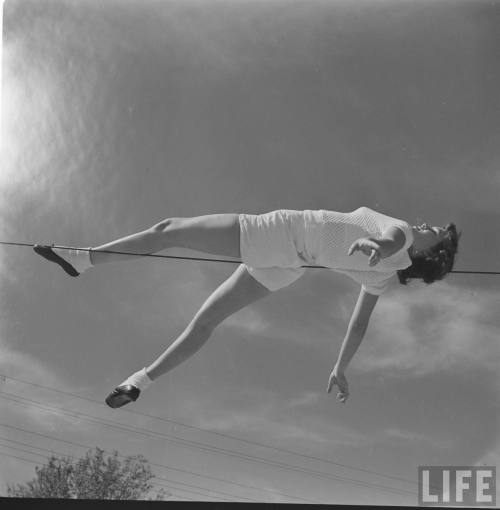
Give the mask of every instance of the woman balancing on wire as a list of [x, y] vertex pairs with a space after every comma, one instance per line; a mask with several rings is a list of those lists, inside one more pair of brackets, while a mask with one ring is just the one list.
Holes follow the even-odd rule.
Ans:
[[452, 269], [459, 239], [455, 225], [451, 223], [443, 227], [415, 226], [361, 206], [353, 212], [343, 213], [325, 210], [279, 210], [260, 215], [244, 214], [215, 214], [189, 218], [168, 218], [145, 230], [95, 248], [67, 249], [35, 245], [35, 252], [47, 259], [58, 264], [71, 276], [77, 276], [92, 267], [111, 262], [126, 261], [174, 247], [182, 247], [243, 260], [235, 272], [210, 295], [178, 338], [150, 365], [131, 375], [108, 395], [106, 402], [111, 408], [117, 408], [137, 399], [141, 392], [153, 381], [190, 357], [207, 341], [213, 331], [222, 321], [242, 308], [295, 281], [305, 272], [304, 265], [319, 265], [346, 274], [361, 285], [361, 290], [327, 386], [328, 394], [334, 385], [339, 387], [338, 400], [345, 402], [349, 394], [345, 370], [363, 339], [370, 317], [379, 297], [396, 278], [405, 286], [409, 279], [421, 279], [428, 284], [441, 279]]

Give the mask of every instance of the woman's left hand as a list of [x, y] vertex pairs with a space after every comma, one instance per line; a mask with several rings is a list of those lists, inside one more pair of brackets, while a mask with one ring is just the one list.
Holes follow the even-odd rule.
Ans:
[[379, 262], [381, 258], [380, 247], [377, 243], [370, 239], [366, 238], [359, 238], [351, 245], [348, 251], [348, 255], [350, 256], [356, 251], [362, 251], [365, 255], [369, 256], [369, 266], [375, 266]]
[[337, 395], [337, 400], [343, 403], [348, 399], [349, 393], [347, 380], [342, 370], [335, 366], [330, 376], [327, 389], [327, 392], [330, 393], [334, 385], [337, 385], [340, 391]]

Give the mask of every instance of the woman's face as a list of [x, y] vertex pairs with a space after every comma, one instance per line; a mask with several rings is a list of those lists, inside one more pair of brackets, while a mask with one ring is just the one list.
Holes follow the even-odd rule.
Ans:
[[414, 241], [412, 246], [416, 251], [425, 252], [446, 238], [447, 232], [445, 228], [441, 227], [431, 226], [424, 222], [423, 224], [413, 227], [414, 233]]

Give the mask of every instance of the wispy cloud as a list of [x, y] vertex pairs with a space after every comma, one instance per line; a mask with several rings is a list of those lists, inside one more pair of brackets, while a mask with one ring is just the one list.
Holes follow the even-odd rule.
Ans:
[[[178, 40], [184, 61], [189, 65], [205, 62], [218, 71], [238, 71], [258, 62], [261, 65], [271, 64], [282, 66], [292, 66], [305, 60], [315, 60], [319, 54], [314, 39], [310, 35], [313, 31], [317, 32], [327, 28], [328, 22], [324, 19], [329, 7], [318, 2], [313, 10], [307, 6], [295, 5], [293, 9], [283, 9], [283, 2], [220, 2], [215, 12], [210, 5], [203, 2], [189, 5], [184, 2], [175, 3], [161, 15], [161, 21]], [[339, 53], [344, 49], [340, 43], [344, 39], [340, 35], [336, 46], [332, 44], [332, 51]], [[331, 22], [338, 24], [337, 28], [342, 31], [341, 21], [332, 17]], [[294, 38], [285, 37], [292, 33]], [[344, 13], [337, 12], [337, 18]], [[279, 53], [279, 59], [274, 58]]]
[[[204, 429], [241, 437], [255, 437], [257, 441], [265, 444], [284, 447], [300, 444], [318, 451], [327, 444], [329, 449], [352, 446], [357, 448], [371, 441], [365, 434], [340, 423], [332, 423], [330, 417], [324, 415], [321, 404], [314, 408], [318, 398], [308, 391], [292, 402], [281, 396], [270, 391], [263, 393], [257, 390], [243, 388], [237, 393], [241, 396], [240, 400], [244, 405], [234, 407], [231, 413], [226, 413], [223, 401], [191, 401], [185, 405], [182, 411], [187, 417], [186, 421]], [[306, 411], [302, 407], [307, 405], [312, 406]], [[287, 447], [297, 451], [297, 446]]]
[[498, 482], [500, 479], [500, 473], [498, 472], [500, 468], [500, 441], [495, 442], [497, 443], [492, 444], [490, 450], [482, 455], [475, 463], [476, 466], [497, 466], [497, 492], [500, 493], [500, 489], [498, 486]]
[[472, 366], [494, 372], [497, 368], [500, 354], [498, 347], [499, 328], [495, 319], [497, 315], [496, 304], [499, 300], [498, 292], [490, 290], [474, 291], [441, 282], [429, 287], [417, 284], [406, 292], [398, 292], [384, 297], [380, 300], [371, 322], [363, 348], [363, 354], [356, 359], [356, 366], [359, 370], [368, 371], [390, 368], [389, 374], [399, 374], [402, 370], [406, 375], [419, 375], [460, 367], [470, 369]]
[[[6, 342], [0, 339], [0, 394], [4, 393], [2, 419], [16, 423], [36, 423], [38, 428], [48, 430], [75, 429], [78, 419], [44, 408], [44, 406], [55, 407], [68, 407], [68, 398], [40, 387], [42, 386], [61, 389], [78, 394], [82, 389], [73, 387], [70, 382], [60, 377], [53, 368], [45, 366], [33, 355], [19, 351]], [[26, 381], [35, 385], [26, 384], [21, 381]]]
[[301, 408], [306, 407], [310, 405], [315, 404], [319, 401], [320, 397], [319, 393], [315, 392], [303, 392], [295, 398], [287, 402], [287, 408]]
[[453, 444], [452, 437], [448, 440], [444, 440], [441, 438], [438, 440], [413, 430], [406, 430], [396, 427], [390, 427], [383, 430], [383, 436], [382, 440], [385, 439], [391, 442], [393, 447], [395, 441], [410, 442], [416, 447], [422, 447], [426, 448], [431, 447], [441, 449], [449, 449]]

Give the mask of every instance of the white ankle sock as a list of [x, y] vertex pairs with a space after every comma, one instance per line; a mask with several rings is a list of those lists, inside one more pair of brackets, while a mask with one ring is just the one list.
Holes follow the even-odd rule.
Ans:
[[144, 368], [137, 372], [136, 372], [126, 379], [120, 386], [130, 384], [136, 387], [141, 391], [147, 388], [153, 381], [146, 373], [146, 368]]
[[82, 249], [70, 249], [52, 248], [53, 251], [69, 263], [80, 273], [82, 273], [86, 270], [93, 266], [91, 259], [90, 252], [90, 248], [84, 250]]

